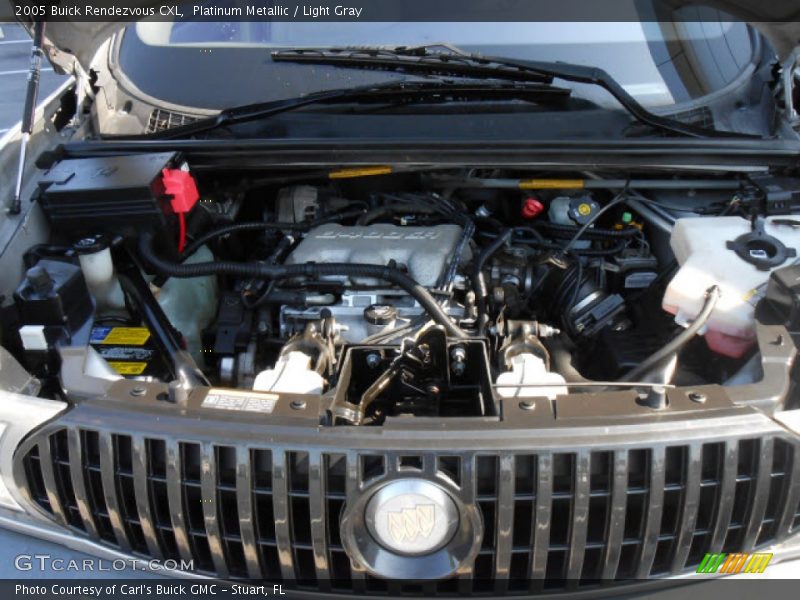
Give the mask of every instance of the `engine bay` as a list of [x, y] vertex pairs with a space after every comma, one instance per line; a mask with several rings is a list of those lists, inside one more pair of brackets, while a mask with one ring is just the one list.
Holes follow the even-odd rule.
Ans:
[[55, 160], [40, 178], [36, 199], [51, 230], [47, 242], [29, 247], [22, 258], [27, 269], [4, 313], [3, 346], [41, 382], [42, 394], [68, 398], [61, 371], [63, 349], [83, 347], [92, 358], [92, 375], [171, 383], [166, 402], [179, 402], [192, 387], [207, 386], [264, 393], [322, 396], [326, 425], [382, 425], [388, 418], [501, 417], [500, 401], [634, 388], [648, 407], [664, 407], [667, 386], [752, 383], [762, 376], [755, 331], [755, 309], [762, 299], [779, 312], [798, 291], [789, 273], [796, 272], [800, 230], [790, 217], [800, 202], [800, 181], [784, 177], [698, 176], [650, 173], [525, 172], [507, 169], [412, 169], [373, 167], [259, 173], [196, 169], [177, 152]]

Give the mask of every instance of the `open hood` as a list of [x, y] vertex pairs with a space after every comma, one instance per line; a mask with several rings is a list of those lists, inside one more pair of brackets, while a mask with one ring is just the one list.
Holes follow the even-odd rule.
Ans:
[[[771, 43], [782, 61], [787, 58], [800, 43], [800, 4], [792, 2], [766, 2], [762, 0], [652, 0], [658, 20], [670, 20], [670, 14], [677, 9], [700, 5], [721, 10], [735, 18], [749, 23], [760, 31]], [[48, 22], [46, 32], [48, 55], [53, 65], [68, 72], [74, 71], [74, 62], [79, 63], [84, 70], [88, 67], [102, 43], [116, 31], [127, 25], [131, 21], [117, 20], [101, 22], [80, 22], [74, 21]], [[157, 0], [134, 0], [129, 4], [139, 6], [158, 6], [164, 3]], [[32, 25], [27, 22], [26, 27], [30, 30]]]

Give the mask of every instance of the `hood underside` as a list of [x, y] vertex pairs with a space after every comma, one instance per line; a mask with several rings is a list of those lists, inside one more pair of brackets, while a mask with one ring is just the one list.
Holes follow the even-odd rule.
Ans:
[[[700, 2], [693, 0], [652, 0], [659, 20], [671, 20], [671, 13], [680, 9], [700, 5], [718, 9], [741, 21], [747, 22], [760, 31], [771, 43], [782, 62], [800, 43], [800, 4], [788, 2], [769, 3], [762, 0], [704, 0]], [[48, 22], [46, 32], [47, 54], [54, 66], [68, 72], [74, 71], [75, 61], [86, 71], [101, 44], [117, 31], [131, 22], [123, 20], [99, 22], [72, 21]], [[163, 3], [152, 0], [141, 0], [134, 3], [140, 6], [157, 6]], [[30, 31], [32, 23], [23, 23]]]

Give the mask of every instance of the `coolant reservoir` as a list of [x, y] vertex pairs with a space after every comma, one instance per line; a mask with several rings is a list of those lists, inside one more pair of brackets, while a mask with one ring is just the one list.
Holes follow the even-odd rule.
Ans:
[[[738, 217], [703, 217], [678, 219], [671, 235], [670, 244], [680, 266], [679, 270], [667, 287], [662, 306], [667, 311], [675, 315], [677, 324], [685, 325], [696, 317], [704, 303], [706, 290], [715, 284], [719, 286], [721, 294], [707, 324], [705, 338], [709, 347], [717, 353], [734, 358], [742, 357], [755, 343], [754, 308], [763, 293], [771, 271], [796, 261], [795, 250], [800, 244], [800, 229], [787, 225], [775, 225], [773, 217], [763, 222], [764, 243], [757, 239], [749, 246], [738, 245], [739, 253], [728, 244], [752, 232], [754, 228], [748, 220]], [[775, 238], [785, 247], [786, 253], [776, 252], [769, 238]], [[781, 264], [766, 265], [782, 259]], [[744, 254], [750, 261], [744, 259], [740, 254]], [[759, 267], [752, 262], [761, 262]]]
[[[209, 326], [215, 317], [218, 303], [218, 293], [216, 279], [213, 275], [186, 279], [170, 278], [163, 286], [157, 296], [158, 301], [171, 323], [185, 338], [189, 350], [196, 362], [200, 365], [203, 358], [201, 336], [203, 329]], [[203, 246], [185, 261], [186, 264], [213, 261], [215, 257], [207, 247]]]

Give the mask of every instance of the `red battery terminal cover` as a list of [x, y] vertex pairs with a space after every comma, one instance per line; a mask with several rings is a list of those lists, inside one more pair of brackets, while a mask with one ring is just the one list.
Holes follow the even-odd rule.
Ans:
[[178, 215], [179, 227], [178, 251], [182, 253], [186, 243], [186, 223], [185, 214], [191, 211], [199, 199], [199, 193], [194, 179], [188, 171], [181, 169], [162, 169], [162, 177], [164, 192], [170, 199], [170, 205], [174, 213]]
[[194, 179], [190, 173], [181, 169], [162, 169], [162, 176], [165, 195], [170, 196], [170, 205], [172, 209], [176, 214], [187, 213], [191, 210], [199, 199], [199, 193]]

